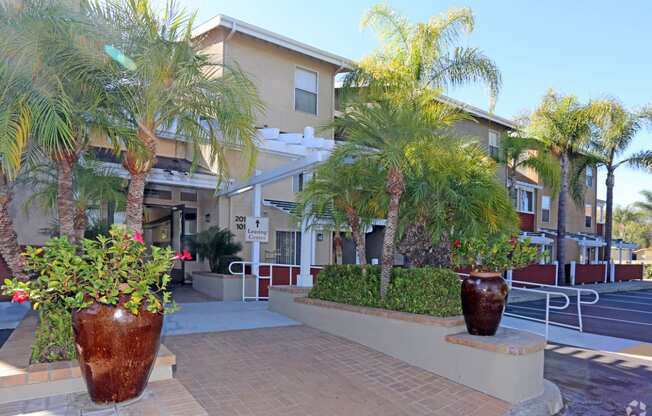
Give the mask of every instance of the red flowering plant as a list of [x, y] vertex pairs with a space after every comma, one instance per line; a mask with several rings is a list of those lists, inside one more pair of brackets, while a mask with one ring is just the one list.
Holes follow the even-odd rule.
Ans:
[[454, 265], [459, 268], [470, 267], [472, 271], [481, 272], [503, 272], [509, 269], [514, 269], [524, 267], [534, 262], [537, 257], [537, 251], [536, 247], [531, 245], [529, 239], [522, 240], [515, 236], [496, 235], [491, 237], [482, 237], [465, 240], [454, 240], [451, 245], [451, 249]]
[[172, 312], [176, 307], [167, 288], [170, 281], [169, 272], [176, 258], [170, 248], [162, 248], [154, 246], [149, 249], [145, 246], [141, 233], [130, 233], [122, 226], [112, 226], [108, 236], [99, 236], [94, 240], [82, 240], [81, 251], [64, 237], [50, 239], [42, 248], [28, 247], [24, 254], [26, 261], [26, 271], [35, 275], [36, 279], [26, 282], [15, 279], [11, 280], [7, 279], [2, 287], [4, 293], [12, 296], [12, 300], [21, 303], [29, 299], [34, 309], [51, 305], [58, 305], [70, 310], [83, 309], [95, 302], [110, 305], [120, 304], [136, 316], [142, 309], [152, 312]]

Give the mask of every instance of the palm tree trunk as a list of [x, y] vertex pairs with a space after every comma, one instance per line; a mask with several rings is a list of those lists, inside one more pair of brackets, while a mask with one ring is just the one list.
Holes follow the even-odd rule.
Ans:
[[558, 198], [557, 233], [557, 258], [559, 271], [558, 275], [559, 277], [557, 284], [562, 284], [566, 283], [565, 267], [566, 259], [565, 245], [566, 227], [566, 201], [569, 191], [569, 170], [570, 166], [569, 155], [566, 153], [562, 153], [560, 158], [561, 160], [561, 184]]
[[142, 233], [143, 217], [144, 190], [148, 173], [144, 172], [145, 173], [132, 173], [130, 182], [129, 183], [126, 207], [126, 226], [134, 232]]
[[77, 207], [75, 213], [75, 238], [78, 243], [83, 240], [85, 231], [88, 223], [86, 212], [86, 207]]
[[613, 233], [613, 192], [615, 184], [614, 168], [608, 167], [606, 182], [606, 202], [605, 225], [605, 240], [606, 244], [603, 255], [603, 260], [607, 262], [607, 276], [608, 282], [611, 278], [611, 266], [610, 268], [611, 260], [611, 248]]
[[358, 216], [352, 207], [347, 207], [347, 218], [349, 222], [349, 226], [351, 227], [351, 233], [354, 241], [356, 245], [356, 251], [360, 264], [365, 265], [367, 264], [366, 253], [366, 241], [365, 236], [363, 232], [360, 228], [360, 221]]
[[24, 272], [24, 260], [21, 254], [21, 249], [18, 243], [17, 236], [14, 228], [12, 219], [10, 215], [9, 208], [12, 198], [11, 190], [2, 174], [0, 172], [0, 254], [12, 273], [13, 277], [23, 280], [27, 280], [27, 276]]
[[402, 172], [395, 168], [390, 168], [387, 178], [387, 191], [390, 197], [384, 234], [383, 242], [382, 261], [380, 283], [380, 295], [383, 300], [389, 287], [392, 269], [394, 264], [395, 241], [398, 224], [398, 219], [400, 203], [401, 198], [404, 191], [404, 178]]
[[341, 234], [338, 230], [334, 234], [335, 256], [335, 263], [339, 265], [340, 264], [342, 264], [343, 254], [342, 249], [343, 243]]
[[57, 199], [57, 203], [59, 226], [59, 232], [60, 236], [64, 236], [74, 243], [76, 242], [75, 227], [75, 206], [73, 184], [73, 169], [75, 162], [75, 158], [63, 156], [56, 161], [57, 165], [57, 184], [58, 190]]

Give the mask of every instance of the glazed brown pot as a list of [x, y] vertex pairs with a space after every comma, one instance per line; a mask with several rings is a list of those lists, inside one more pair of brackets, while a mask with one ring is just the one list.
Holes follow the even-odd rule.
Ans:
[[120, 306], [111, 306], [94, 303], [88, 308], [73, 312], [73, 326], [79, 363], [91, 399], [97, 403], [117, 403], [138, 397], [145, 388], [159, 349], [163, 317], [162, 313], [151, 313], [142, 309], [137, 316]]
[[472, 272], [462, 281], [461, 297], [463, 313], [468, 332], [473, 335], [490, 336], [495, 335], [500, 323], [507, 300], [508, 292], [508, 286], [506, 282], [499, 273], [492, 273]]

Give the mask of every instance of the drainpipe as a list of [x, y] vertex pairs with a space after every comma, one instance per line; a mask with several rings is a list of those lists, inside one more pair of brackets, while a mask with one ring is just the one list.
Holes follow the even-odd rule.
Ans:
[[225, 39], [225, 41], [226, 41], [230, 40], [232, 36], [236, 33], [237, 29], [236, 28], [236, 23], [234, 20], [232, 23], [232, 27], [229, 33]]

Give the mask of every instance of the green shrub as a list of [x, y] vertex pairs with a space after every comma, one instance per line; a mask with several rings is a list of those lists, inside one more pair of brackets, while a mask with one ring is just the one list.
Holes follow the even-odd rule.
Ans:
[[43, 362], [66, 361], [74, 359], [76, 355], [72, 325], [72, 319], [70, 311], [62, 307], [54, 305], [50, 305], [39, 310], [39, 323], [35, 333], [35, 341], [32, 347], [31, 362]]
[[363, 273], [361, 267], [356, 265], [329, 265], [320, 272], [316, 280], [316, 284], [310, 292], [309, 297], [336, 302], [364, 306], [379, 306], [379, 288], [380, 266], [366, 266], [366, 273]]
[[651, 280], [652, 280], [652, 264], [646, 264], [645, 267], [644, 279]]
[[404, 269], [394, 268], [392, 278], [384, 304], [387, 309], [419, 314], [423, 314], [441, 317], [460, 315], [461, 311], [460, 282], [457, 274], [447, 269], [427, 267], [423, 268]]
[[361, 266], [351, 265], [332, 265], [325, 268], [319, 273], [316, 283], [308, 297], [342, 303], [362, 306], [379, 307], [398, 311], [444, 317], [461, 314], [460, 285], [457, 275], [450, 270], [437, 268], [415, 268], [407, 269], [395, 268], [392, 273], [392, 277], [386, 298], [382, 303], [379, 296], [379, 280], [380, 268], [376, 266], [366, 266], [367, 271], [363, 274]]

